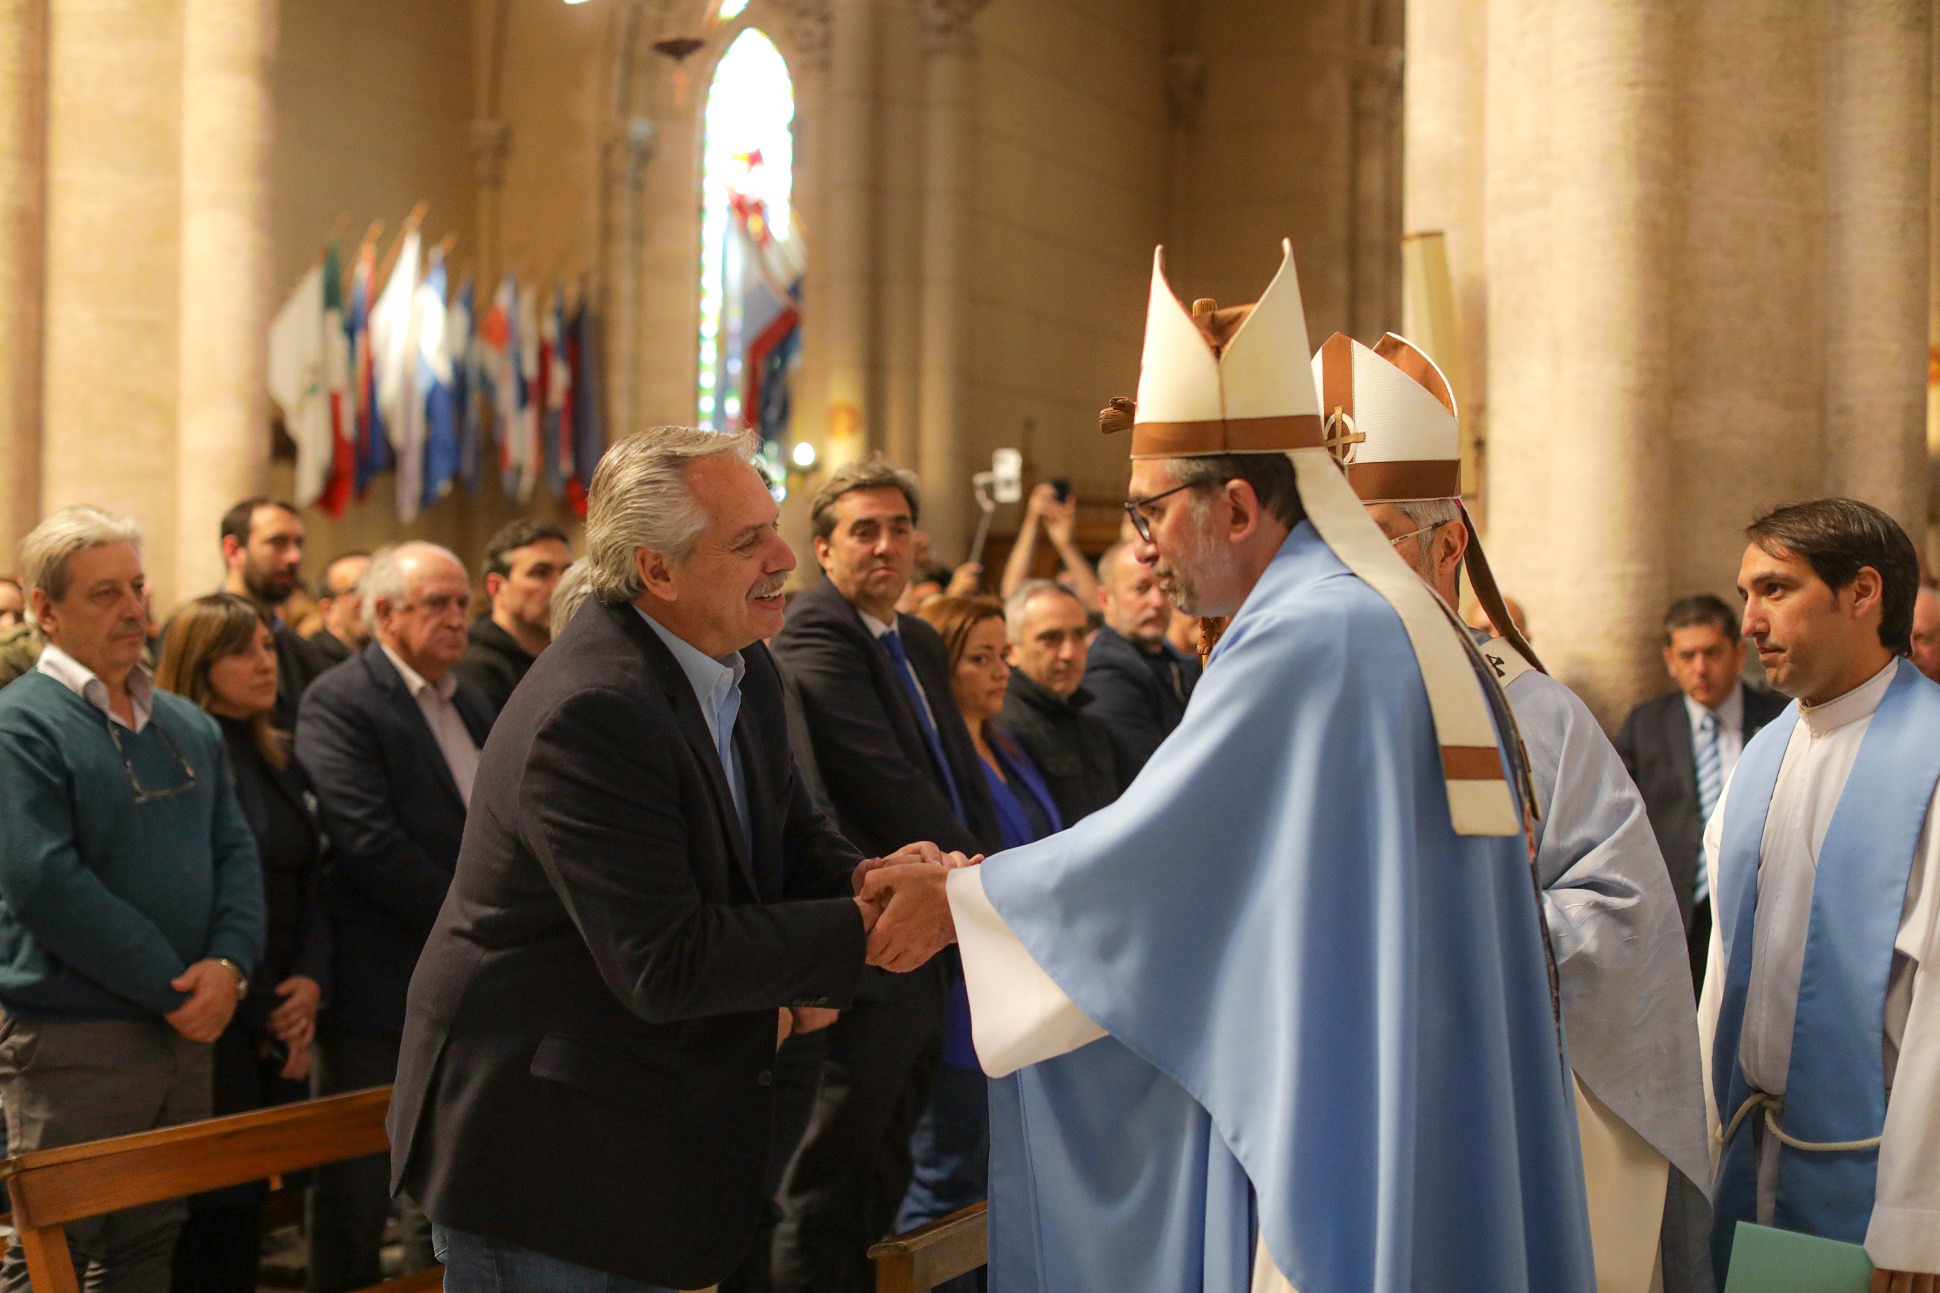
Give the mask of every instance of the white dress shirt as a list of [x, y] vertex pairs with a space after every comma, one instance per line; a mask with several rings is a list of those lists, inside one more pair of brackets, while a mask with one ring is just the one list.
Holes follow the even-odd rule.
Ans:
[[452, 699], [457, 687], [457, 677], [449, 673], [437, 684], [430, 683], [411, 667], [388, 645], [379, 641], [384, 653], [399, 673], [420, 709], [442, 753], [468, 810], [479, 760], [479, 751]]
[[676, 635], [636, 606], [638, 612], [673, 655], [687, 677], [699, 703], [727, 781], [745, 845], [752, 856], [752, 826], [743, 765], [732, 738], [741, 703], [740, 685], [747, 671], [742, 653], [737, 650], [717, 660]]
[[153, 712], [153, 693], [152, 674], [138, 663], [131, 669], [126, 680], [133, 716], [132, 724], [111, 710], [109, 691], [104, 681], [62, 649], [50, 642], [44, 646], [35, 669], [60, 683], [106, 715], [110, 721], [138, 734], [144, 730]]
[[[1781, 765], [1761, 841], [1751, 970], [1738, 1057], [1751, 1086], [1782, 1097], [1786, 1086], [1816, 868], [1821, 846], [1874, 713], [1894, 677], [1897, 661], [1860, 687], [1820, 706], [1802, 707]], [[1940, 1172], [1932, 1167], [1940, 1153], [1940, 982], [1930, 970], [1940, 968], [1940, 832], [1934, 832], [1934, 803], [1930, 803], [1913, 858], [1885, 1001], [1883, 1057], [1889, 1098], [1878, 1162], [1876, 1202], [1865, 1246], [1876, 1267], [1940, 1273]], [[1721, 930], [1714, 925], [1700, 1011], [1707, 1105], [1715, 1103], [1709, 1072], [1725, 982]], [[1715, 885], [1729, 782], [1704, 834], [1705, 864]], [[1767, 1221], [1776, 1167], [1776, 1157], [1760, 1168], [1760, 1221]], [[1716, 1108], [1709, 1109], [1713, 1136], [1722, 1129]]]

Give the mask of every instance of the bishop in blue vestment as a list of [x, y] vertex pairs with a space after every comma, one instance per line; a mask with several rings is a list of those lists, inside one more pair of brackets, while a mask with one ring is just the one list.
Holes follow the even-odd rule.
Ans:
[[990, 1233], [993, 1293], [1049, 1292], [1590, 1293], [1594, 1282], [1574, 1113], [1530, 857], [1490, 701], [1459, 631], [1366, 517], [1324, 444], [1350, 432], [1319, 417], [1290, 259], [1257, 306], [1185, 313], [1156, 270], [1133, 442], [1132, 516], [1167, 596], [1189, 613], [1232, 615], [1184, 719], [1119, 801], [1062, 833], [951, 873], [948, 884], [980, 1058], [993, 1084]]

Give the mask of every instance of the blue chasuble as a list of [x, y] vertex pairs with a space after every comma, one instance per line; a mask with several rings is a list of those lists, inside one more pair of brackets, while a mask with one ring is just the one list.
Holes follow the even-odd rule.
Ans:
[[[1868, 727], [1818, 854], [1783, 1109], [1774, 1117], [1790, 1138], [1817, 1144], [1871, 1140], [1881, 1135], [1887, 1107], [1883, 1060], [1885, 997], [1914, 854], [1940, 772], [1940, 692], [1903, 658]], [[1750, 740], [1735, 770], [1725, 808], [1715, 890], [1726, 977], [1713, 1051], [1712, 1074], [1719, 1117], [1726, 1128], [1754, 1094], [1741, 1068], [1739, 1052], [1750, 978], [1762, 839], [1777, 781], [1798, 715], [1795, 703]], [[1810, 1150], [1780, 1147], [1775, 1222], [1777, 1227], [1862, 1244], [1874, 1205], [1878, 1149]], [[1715, 1184], [1713, 1250], [1722, 1286], [1736, 1221], [1756, 1219], [1758, 1166], [1752, 1122], [1764, 1120], [1763, 1109], [1750, 1110], [1723, 1147]]]
[[980, 872], [989, 901], [1032, 958], [1107, 1036], [992, 1083], [991, 1246], [992, 1293], [1246, 1293], [1259, 1243], [1300, 1293], [1591, 1293], [1594, 1278], [1573, 1104], [1551, 1001], [1540, 908], [1522, 838], [1455, 835], [1425, 688], [1399, 616], [1303, 523], [1293, 531], [1219, 643], [1184, 719], [1118, 801], [1058, 835], [990, 858]]

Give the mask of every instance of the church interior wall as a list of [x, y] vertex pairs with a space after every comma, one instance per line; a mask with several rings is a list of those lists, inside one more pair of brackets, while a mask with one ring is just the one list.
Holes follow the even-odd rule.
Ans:
[[[1107, 397], [1134, 392], [1153, 245], [1163, 239], [1165, 153], [1163, 5], [1141, 0], [996, 0], [977, 22], [976, 177], [965, 427], [970, 461], [986, 463], [997, 446], [1021, 447], [1034, 478], [1070, 477], [1080, 496], [1116, 505], [1126, 479], [1125, 446], [1097, 434], [1097, 411]], [[1000, 513], [999, 527], [1016, 523]]]

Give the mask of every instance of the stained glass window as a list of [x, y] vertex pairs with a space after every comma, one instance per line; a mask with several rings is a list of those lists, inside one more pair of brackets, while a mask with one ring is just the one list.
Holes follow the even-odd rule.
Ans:
[[[724, 431], [750, 425], [762, 430], [769, 457], [781, 450], [771, 426], [777, 397], [785, 410], [787, 367], [792, 356], [802, 253], [791, 220], [793, 94], [787, 66], [773, 43], [758, 29], [748, 28], [737, 37], [716, 66], [705, 102], [700, 312], [698, 341], [697, 424]], [[721, 13], [740, 8], [726, 0]]]

